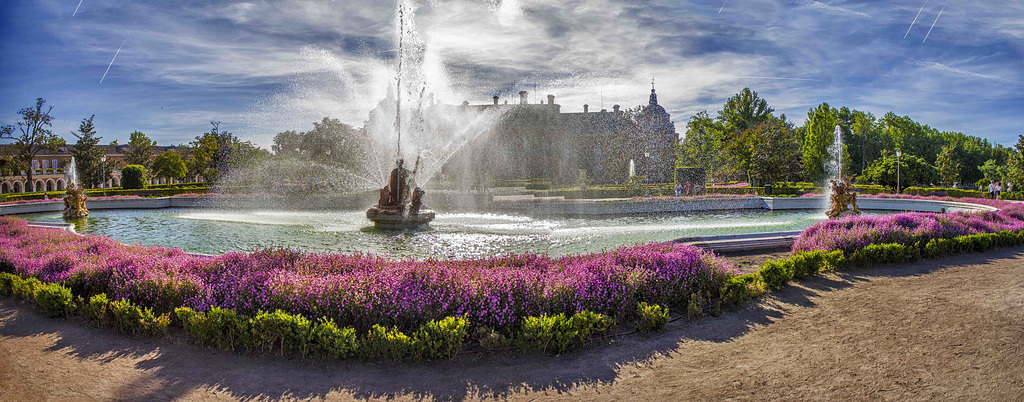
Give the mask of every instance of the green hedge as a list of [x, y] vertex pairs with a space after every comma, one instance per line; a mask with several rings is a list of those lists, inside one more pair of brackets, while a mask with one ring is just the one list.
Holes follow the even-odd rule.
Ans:
[[903, 193], [907, 194], [927, 196], [932, 195], [946, 196], [958, 198], [983, 198], [987, 197], [987, 193], [982, 191], [954, 188], [932, 187], [908, 187], [903, 190]]

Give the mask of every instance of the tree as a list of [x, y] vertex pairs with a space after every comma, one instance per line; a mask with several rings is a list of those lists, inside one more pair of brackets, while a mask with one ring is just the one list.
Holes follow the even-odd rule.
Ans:
[[33, 178], [34, 170], [31, 163], [35, 156], [44, 150], [56, 152], [59, 147], [66, 144], [63, 139], [53, 134], [49, 127], [52, 127], [52, 118], [50, 114], [54, 106], [49, 106], [44, 112], [43, 109], [46, 101], [42, 98], [37, 98], [36, 103], [33, 107], [24, 108], [18, 112], [22, 119], [14, 124], [0, 127], [0, 138], [14, 139], [14, 159], [27, 167], [27, 187], [31, 193], [36, 191]]
[[938, 171], [941, 184], [951, 185], [960, 181], [960, 170], [961, 166], [954, 156], [955, 150], [955, 146], [945, 146], [942, 151], [938, 156], [936, 162], [936, 167]]
[[723, 108], [719, 113], [717, 118], [726, 132], [738, 135], [743, 132], [766, 121], [771, 118], [774, 109], [768, 106], [767, 102], [759, 97], [756, 92], [752, 91], [748, 88], [744, 88], [741, 92], [728, 99]]
[[121, 169], [122, 179], [122, 188], [127, 189], [141, 189], [145, 188], [145, 180], [147, 173], [145, 167], [138, 165], [129, 165]]
[[190, 170], [195, 169], [204, 179], [208, 184], [214, 184], [231, 172], [235, 168], [244, 164], [251, 164], [270, 156], [269, 152], [258, 147], [247, 141], [243, 142], [228, 132], [219, 131], [219, 122], [211, 120], [212, 130], [198, 137], [190, 144], [191, 156], [185, 162]]
[[708, 177], [717, 177], [722, 169], [725, 156], [722, 145], [722, 127], [708, 115], [707, 111], [703, 111], [691, 117], [686, 126], [687, 131], [677, 150], [677, 164], [681, 167], [698, 167], [706, 170]]
[[156, 177], [170, 179], [180, 179], [185, 178], [188, 171], [187, 166], [178, 153], [172, 150], [167, 150], [156, 157], [152, 166], [152, 174]]
[[[938, 172], [935, 167], [929, 164], [922, 158], [907, 153], [903, 153], [899, 158], [895, 155], [884, 152], [882, 158], [875, 161], [864, 171], [864, 177], [873, 182], [895, 188], [899, 179], [900, 189], [919, 184], [930, 184], [938, 180]], [[899, 159], [899, 168], [897, 171], [897, 159]]]
[[1006, 178], [1010, 172], [1010, 170], [1007, 166], [1000, 164], [994, 159], [987, 160], [984, 165], [977, 167], [984, 175], [984, 177], [992, 181], [1005, 182]]
[[127, 145], [133, 148], [125, 153], [125, 162], [131, 165], [140, 165], [148, 169], [151, 165], [151, 161], [153, 154], [152, 148], [157, 143], [141, 132], [137, 131], [130, 134], [130, 139]]
[[113, 164], [104, 164], [101, 159], [105, 153], [103, 147], [98, 145], [101, 138], [96, 135], [93, 122], [95, 115], [82, 120], [78, 132], [71, 132], [78, 140], [70, 151], [75, 158], [78, 181], [84, 186], [95, 187], [111, 176], [113, 169]]
[[823, 180], [825, 173], [824, 164], [830, 160], [829, 148], [834, 142], [834, 135], [835, 127], [839, 121], [835, 110], [826, 103], [823, 103], [816, 108], [808, 111], [808, 119], [805, 125], [806, 131], [801, 149], [803, 153], [803, 160], [807, 178], [813, 182], [817, 182]]
[[301, 133], [289, 130], [275, 135], [271, 148], [274, 154], [278, 156], [300, 156], [303, 150], [303, 138], [305, 133]]
[[746, 131], [741, 142], [748, 144], [751, 156], [749, 168], [752, 176], [764, 184], [774, 183], [799, 174], [800, 167], [800, 147], [792, 131], [791, 125], [783, 118], [772, 118]]
[[1015, 146], [1015, 151], [1011, 156], [1008, 165], [1008, 174], [1006, 180], [1014, 185], [1014, 190], [1019, 191], [1024, 188], [1024, 175], [1024, 135], [1020, 135], [1018, 142]]

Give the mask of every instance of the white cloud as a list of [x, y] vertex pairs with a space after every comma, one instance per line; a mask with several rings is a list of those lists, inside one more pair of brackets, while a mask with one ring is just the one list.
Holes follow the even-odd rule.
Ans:
[[813, 0], [806, 0], [802, 3], [808, 7], [820, 9], [832, 12], [841, 14], [858, 16], [863, 17], [869, 17], [869, 15], [865, 13], [856, 11], [841, 7], [829, 5], [823, 3], [819, 1]]

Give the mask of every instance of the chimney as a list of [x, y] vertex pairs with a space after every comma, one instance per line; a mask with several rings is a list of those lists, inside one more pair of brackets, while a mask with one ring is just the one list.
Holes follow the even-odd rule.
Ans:
[[497, 96], [493, 96], [493, 105], [498, 105], [499, 101], [499, 97]]
[[589, 106], [590, 105], [587, 104], [583, 105], [584, 111], [584, 113], [588, 113], [589, 111]]
[[554, 100], [555, 96], [551, 94], [547, 95], [548, 104], [552, 105], [554, 104]]
[[527, 91], [521, 91], [519, 92], [520, 98], [520, 103], [525, 105], [526, 104], [528, 103], [527, 99]]
[[613, 110], [615, 113], [619, 113], [620, 107], [620, 105], [615, 105], [613, 106]]

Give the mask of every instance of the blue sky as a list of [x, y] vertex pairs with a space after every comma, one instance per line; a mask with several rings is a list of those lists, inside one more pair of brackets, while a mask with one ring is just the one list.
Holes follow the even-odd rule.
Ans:
[[[967, 1], [772, 1], [768, 0], [650, 1], [585, 0], [560, 2], [536, 0], [475, 1], [435, 0], [418, 5], [416, 21], [424, 49], [424, 74], [439, 99], [447, 103], [488, 103], [492, 95], [508, 96], [522, 89], [556, 96], [564, 111], [646, 103], [651, 78], [655, 79], [661, 101], [683, 132], [686, 119], [700, 110], [718, 111], [725, 99], [745, 87], [753, 88], [776, 109], [799, 123], [820, 102], [874, 112], [878, 117], [891, 110], [944, 131], [959, 131], [1010, 146], [1024, 130], [1024, 2], [1019, 0]], [[81, 119], [95, 113], [97, 130], [104, 139], [126, 141], [131, 131], [143, 131], [164, 145], [186, 142], [209, 129], [209, 120], [222, 121], [221, 128], [266, 146], [277, 131], [311, 129], [311, 123], [327, 115], [359, 127], [388, 88], [395, 51], [395, 4], [386, 2], [329, 0], [233, 1], [162, 0], [3, 0], [0, 11], [0, 124], [13, 123], [17, 111], [43, 96], [54, 108], [54, 130], [70, 140]]]

